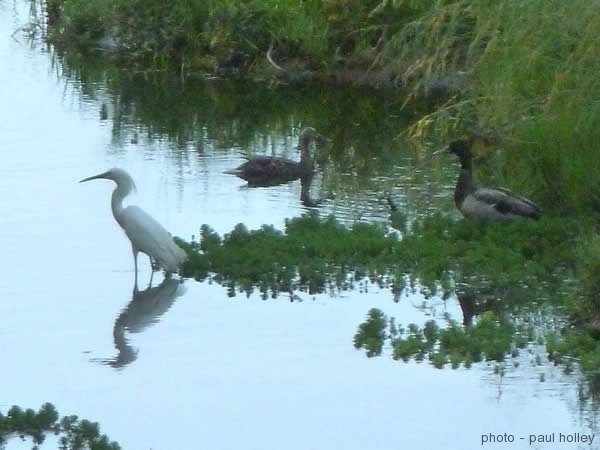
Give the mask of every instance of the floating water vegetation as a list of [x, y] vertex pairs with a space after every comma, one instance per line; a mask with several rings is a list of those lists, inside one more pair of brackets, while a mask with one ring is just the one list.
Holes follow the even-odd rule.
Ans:
[[0, 445], [3, 449], [8, 440], [18, 436], [23, 439], [27, 437], [31, 439], [33, 443], [32, 449], [37, 449], [45, 440], [47, 435], [51, 434], [61, 436], [58, 440], [59, 450], [118, 450], [122, 448], [115, 442], [111, 442], [106, 435], [100, 434], [100, 429], [98, 423], [79, 418], [75, 415], [60, 417], [55, 407], [50, 403], [44, 403], [38, 412], [31, 409], [24, 410], [17, 406], [12, 406], [6, 415], [0, 413]]
[[281, 293], [292, 294], [296, 290], [312, 294], [353, 289], [357, 282], [366, 280], [379, 286], [389, 288], [397, 300], [405, 288], [419, 289], [428, 296], [438, 294], [446, 298], [456, 292], [468, 294], [476, 292], [479, 297], [494, 298], [501, 297], [510, 304], [525, 304], [528, 300], [543, 301], [557, 298], [569, 277], [575, 254], [572, 243], [578, 227], [563, 220], [544, 219], [538, 222], [528, 221], [512, 224], [481, 224], [435, 215], [415, 221], [402, 238], [378, 224], [357, 223], [348, 228], [336, 221], [333, 217], [319, 218], [317, 214], [308, 214], [301, 217], [287, 220], [283, 232], [267, 225], [253, 231], [240, 224], [222, 237], [205, 224], [201, 229], [200, 240], [179, 241], [190, 257], [183, 269], [183, 274], [198, 280], [211, 280], [226, 286], [233, 297], [239, 290], [249, 295], [257, 288], [264, 298], [276, 297]]
[[372, 310], [354, 337], [354, 345], [365, 350], [368, 356], [380, 355], [387, 342], [395, 359], [427, 359], [437, 367], [466, 365], [483, 360], [501, 361], [530, 344], [538, 345], [547, 342], [551, 360], [566, 363], [575, 357], [583, 361], [582, 366], [588, 374], [600, 368], [600, 346], [594, 334], [600, 334], [595, 327], [581, 338], [582, 327], [571, 327], [566, 319], [557, 320], [557, 314], [547, 311], [567, 311], [571, 320], [595, 309], [594, 300], [586, 300], [582, 289], [596, 292], [591, 281], [578, 283], [587, 272], [579, 274], [574, 271], [587, 256], [588, 269], [593, 270], [600, 255], [584, 253], [577, 245], [580, 229], [586, 226], [576, 219], [545, 217], [538, 221], [523, 221], [510, 224], [485, 224], [435, 215], [413, 221], [401, 237], [380, 225], [361, 223], [346, 228], [332, 217], [321, 218], [315, 213], [287, 220], [283, 232], [267, 225], [253, 231], [240, 224], [222, 237], [204, 224], [199, 240], [179, 241], [190, 257], [183, 269], [184, 275], [220, 283], [228, 289], [229, 296], [244, 291], [248, 296], [257, 289], [264, 299], [275, 298], [283, 293], [295, 298], [297, 291], [313, 294], [353, 289], [360, 283], [372, 283], [389, 290], [391, 300], [399, 301], [403, 292], [419, 290], [427, 297], [438, 295], [445, 299], [455, 294], [464, 315], [462, 324], [447, 318], [442, 326], [432, 320], [423, 326], [398, 324], [381, 310]]
[[440, 327], [435, 320], [427, 321], [422, 328], [415, 324], [409, 324], [406, 328], [397, 325], [394, 319], [387, 316], [379, 309], [370, 309], [364, 323], [360, 325], [354, 337], [354, 346], [358, 349], [364, 349], [368, 357], [381, 355], [385, 344], [390, 344], [393, 359], [400, 359], [406, 362], [413, 358], [419, 362], [427, 358], [435, 367], [441, 368], [449, 363], [454, 369], [462, 365], [469, 367], [474, 363], [486, 360], [503, 361], [507, 355], [517, 354], [512, 348], [525, 347], [529, 342], [523, 339], [515, 339], [515, 327], [508, 322], [500, 320], [493, 311], [482, 313], [474, 325], [464, 326], [448, 318], [447, 327]]

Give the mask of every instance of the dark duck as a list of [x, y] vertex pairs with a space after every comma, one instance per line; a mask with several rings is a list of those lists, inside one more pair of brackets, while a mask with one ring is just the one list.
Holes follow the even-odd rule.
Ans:
[[462, 139], [453, 141], [448, 145], [448, 150], [459, 158], [461, 166], [461, 171], [454, 192], [454, 200], [457, 207], [465, 217], [488, 221], [511, 222], [520, 218], [540, 219], [541, 213], [539, 207], [532, 201], [503, 188], [486, 188], [478, 186], [472, 174], [472, 157], [470, 145], [467, 141]]
[[247, 161], [236, 168], [223, 172], [226, 174], [231, 174], [247, 181], [249, 186], [271, 186], [280, 184], [300, 178], [305, 178], [313, 175], [315, 168], [315, 164], [311, 152], [311, 144], [326, 142], [327, 140], [312, 127], [308, 127], [303, 129], [300, 134], [297, 148], [300, 150], [300, 160], [296, 161], [286, 158], [260, 155], [258, 156], [246, 157]]

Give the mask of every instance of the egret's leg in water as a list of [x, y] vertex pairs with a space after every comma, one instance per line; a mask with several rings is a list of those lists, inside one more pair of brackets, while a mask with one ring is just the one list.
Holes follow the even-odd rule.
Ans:
[[132, 244], [132, 249], [134, 260], [134, 268], [135, 274], [134, 289], [137, 290], [138, 272], [138, 267], [137, 263], [138, 251]]

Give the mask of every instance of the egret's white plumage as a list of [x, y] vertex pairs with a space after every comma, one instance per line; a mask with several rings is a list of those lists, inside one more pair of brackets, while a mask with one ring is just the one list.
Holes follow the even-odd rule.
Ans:
[[137, 284], [137, 258], [138, 252], [144, 252], [151, 260], [155, 260], [168, 274], [176, 271], [186, 258], [186, 254], [174, 241], [171, 236], [160, 223], [140, 208], [136, 206], [123, 207], [123, 199], [136, 188], [132, 178], [125, 170], [118, 168], [113, 168], [105, 172], [79, 181], [84, 182], [96, 179], [104, 179], [113, 180], [117, 185], [112, 194], [111, 205], [114, 218], [123, 229], [131, 242], [134, 259], [136, 286]]

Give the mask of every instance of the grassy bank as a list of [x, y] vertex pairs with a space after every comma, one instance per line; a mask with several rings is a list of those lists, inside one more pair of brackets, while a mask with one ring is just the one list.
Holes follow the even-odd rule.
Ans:
[[302, 2], [274, 0], [172, 2], [128, 0], [100, 0], [96, 2], [77, 0], [49, 0], [45, 3], [50, 26], [49, 36], [56, 42], [88, 47], [101, 45], [109, 49], [129, 63], [155, 68], [169, 66], [182, 70], [239, 69], [265, 75], [276, 74], [294, 77], [330, 75], [342, 68], [359, 67], [364, 71], [372, 62], [381, 45], [385, 42], [386, 29], [398, 30], [427, 7], [416, 4], [433, 5], [436, 1], [412, 2], [395, 2], [382, 8], [379, 1], [338, 0], [324, 1], [311, 0]]

